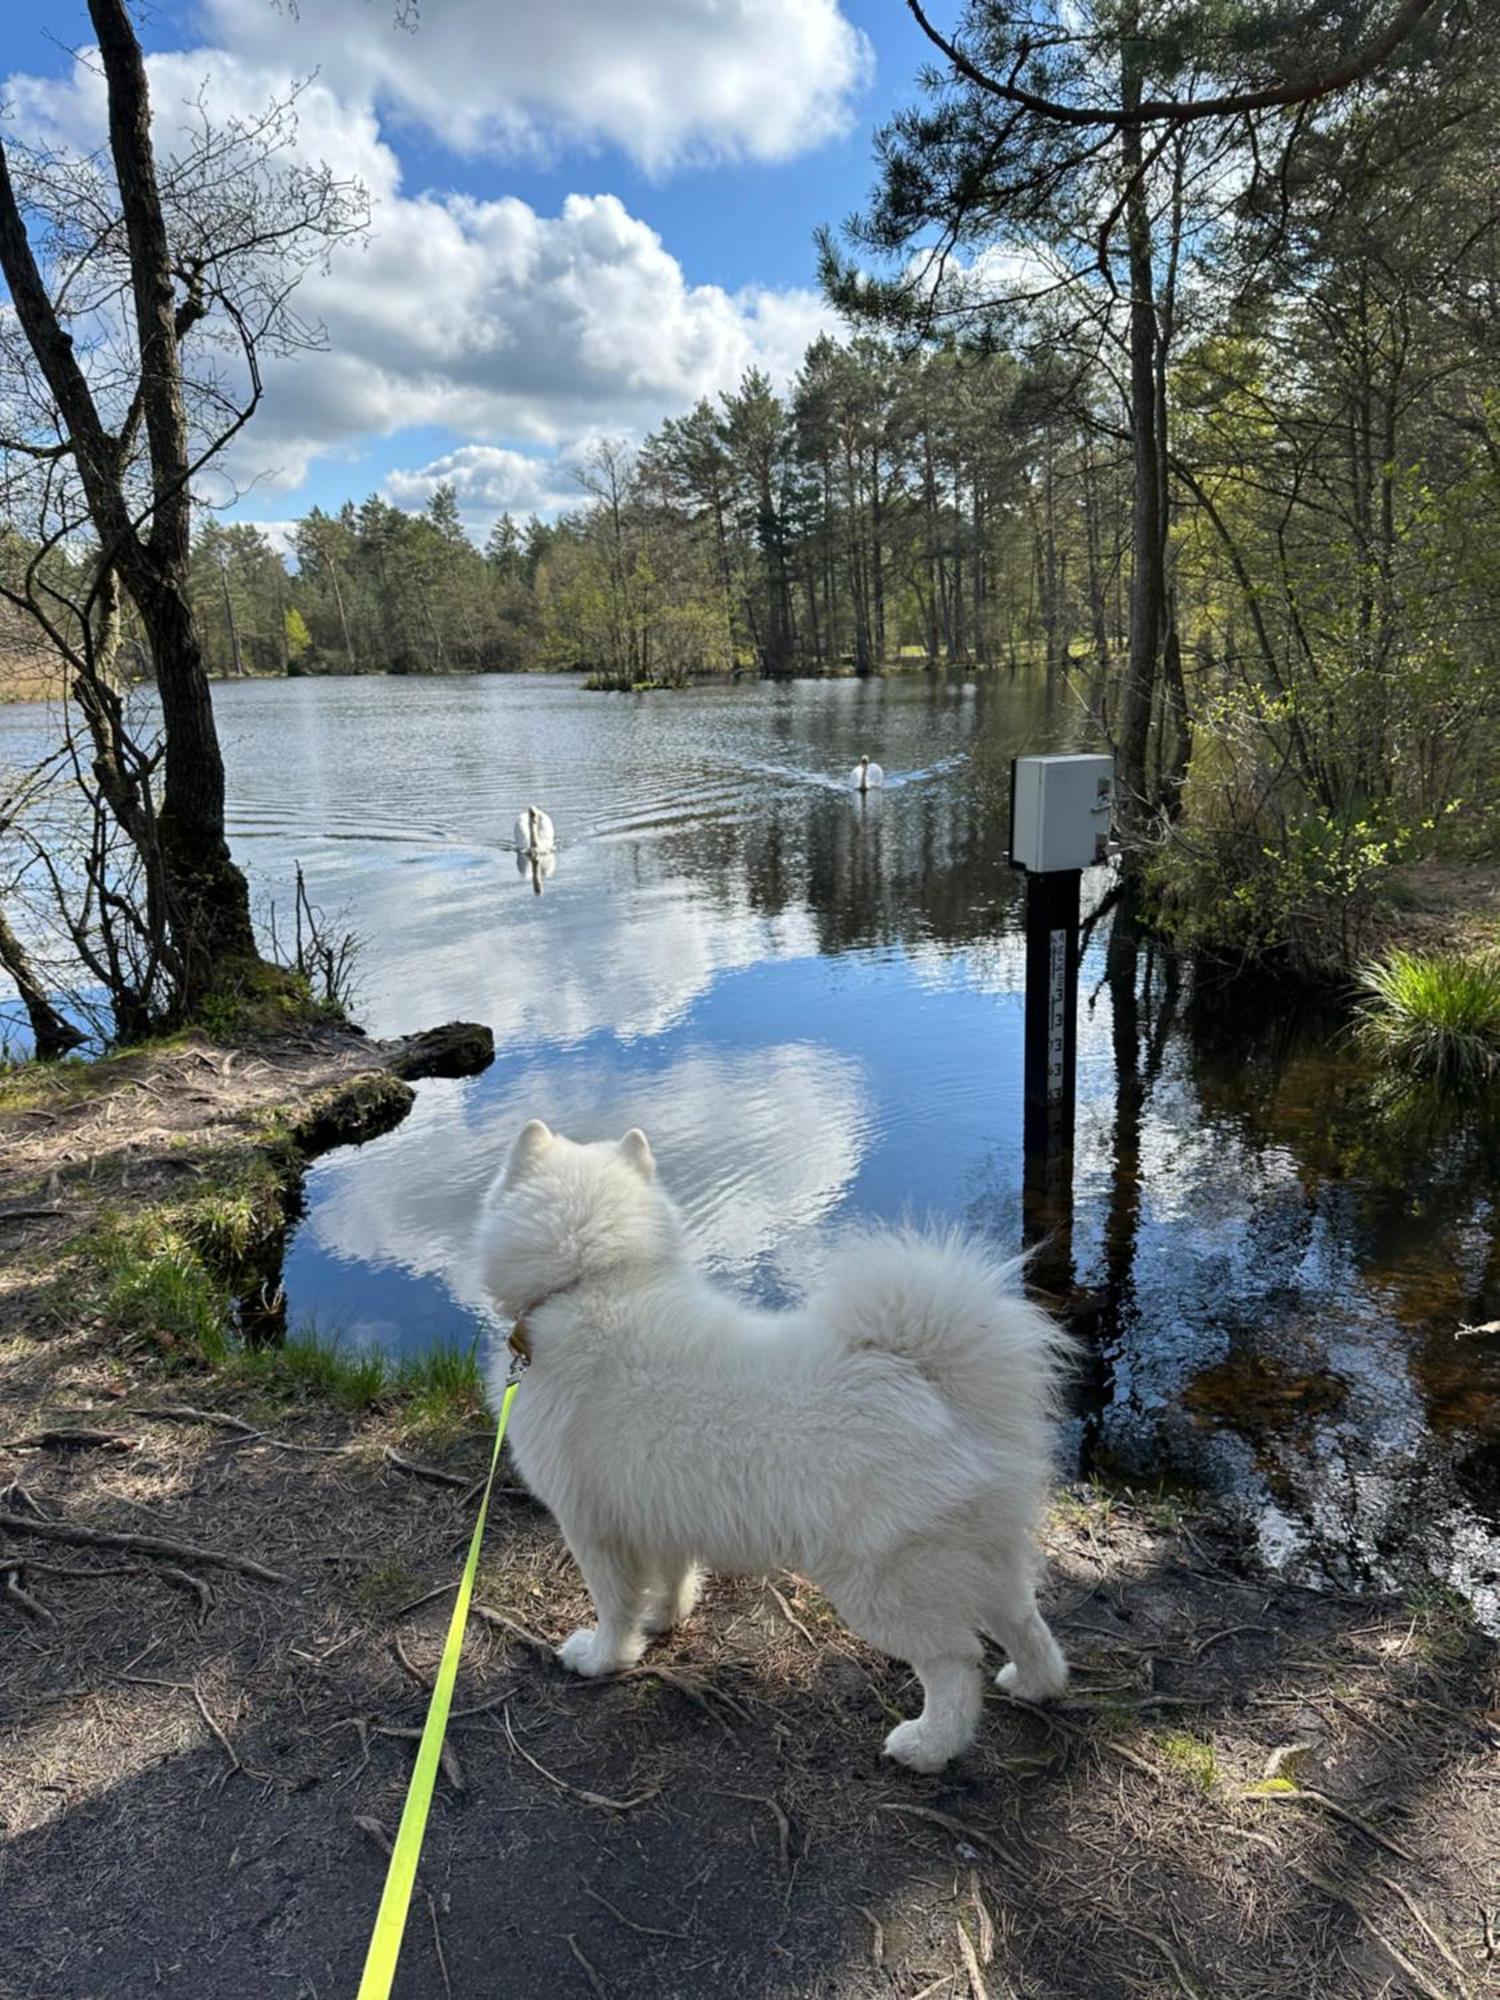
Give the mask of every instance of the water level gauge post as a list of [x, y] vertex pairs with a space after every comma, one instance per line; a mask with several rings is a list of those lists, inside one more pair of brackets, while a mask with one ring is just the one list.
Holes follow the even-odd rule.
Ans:
[[1013, 760], [1010, 859], [1025, 875], [1024, 1151], [1023, 1232], [1028, 1245], [1067, 1227], [1070, 1222], [1076, 1091], [1080, 897], [1082, 869], [1108, 859], [1113, 792], [1113, 759], [1105, 754], [1063, 754], [1019, 757]]

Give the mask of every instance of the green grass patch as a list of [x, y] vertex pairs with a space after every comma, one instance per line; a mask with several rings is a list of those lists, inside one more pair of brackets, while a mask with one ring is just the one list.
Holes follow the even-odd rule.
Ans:
[[1362, 969], [1359, 1039], [1372, 1058], [1408, 1078], [1432, 1082], [1457, 1091], [1488, 1089], [1500, 1081], [1500, 953], [1410, 952], [1397, 950]]
[[1116, 1495], [1098, 1479], [1092, 1479], [1087, 1483], [1061, 1488], [1053, 1494], [1052, 1517], [1060, 1525], [1085, 1531], [1107, 1529], [1113, 1520], [1117, 1505]]
[[45, 1062], [30, 1058], [0, 1061], [0, 1112], [16, 1112], [45, 1107], [60, 1102], [75, 1103], [110, 1088], [124, 1072], [121, 1065], [144, 1048], [149, 1050], [173, 1045], [170, 1037], [166, 1041], [138, 1044], [132, 1050], [94, 1057], [71, 1055]]
[[278, 1407], [305, 1401], [327, 1402], [354, 1413], [366, 1411], [380, 1400], [389, 1386], [389, 1368], [381, 1352], [348, 1345], [340, 1335], [329, 1336], [308, 1328], [288, 1336], [285, 1341], [254, 1347], [236, 1347], [229, 1358], [229, 1372], [235, 1379], [259, 1391]]
[[168, 1353], [213, 1364], [225, 1362], [230, 1350], [231, 1298], [225, 1281], [214, 1273], [191, 1234], [177, 1222], [156, 1210], [129, 1219], [115, 1218], [102, 1225], [92, 1247], [105, 1284], [104, 1310], [120, 1332], [146, 1340]]
[[1218, 1775], [1216, 1754], [1212, 1743], [1183, 1732], [1161, 1732], [1154, 1735], [1156, 1748], [1171, 1769], [1206, 1793], [1213, 1792]]
[[281, 1406], [297, 1401], [323, 1401], [357, 1414], [382, 1406], [398, 1406], [416, 1425], [433, 1426], [468, 1417], [485, 1406], [477, 1349], [441, 1344], [419, 1355], [397, 1359], [351, 1343], [344, 1334], [305, 1327], [278, 1343], [251, 1348], [235, 1346], [226, 1359], [227, 1372]]
[[418, 1355], [396, 1358], [354, 1344], [341, 1332], [304, 1327], [277, 1343], [247, 1346], [235, 1332], [236, 1298], [255, 1271], [256, 1253], [277, 1239], [285, 1220], [286, 1175], [279, 1151], [251, 1153], [226, 1167], [220, 1178], [178, 1199], [110, 1216], [76, 1246], [99, 1274], [103, 1291], [97, 1302], [114, 1331], [156, 1348], [169, 1366], [209, 1366], [281, 1406], [318, 1400], [355, 1413], [398, 1404], [414, 1423], [431, 1429], [459, 1423], [485, 1408], [478, 1347], [440, 1343]]

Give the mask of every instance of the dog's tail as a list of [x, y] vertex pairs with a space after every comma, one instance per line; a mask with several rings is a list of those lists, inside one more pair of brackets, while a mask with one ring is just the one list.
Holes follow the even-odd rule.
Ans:
[[1001, 1260], [957, 1231], [937, 1235], [903, 1228], [850, 1238], [835, 1252], [809, 1309], [849, 1352], [876, 1349], [907, 1359], [961, 1418], [995, 1443], [1045, 1471], [1073, 1343], [1049, 1316], [1025, 1297], [1020, 1281], [1024, 1259]]

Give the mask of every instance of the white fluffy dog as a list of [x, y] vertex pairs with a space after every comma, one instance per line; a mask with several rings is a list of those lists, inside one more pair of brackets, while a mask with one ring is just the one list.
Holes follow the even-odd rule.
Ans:
[[[836, 1251], [820, 1290], [795, 1312], [756, 1311], [724, 1294], [690, 1264], [679, 1214], [657, 1183], [650, 1145], [638, 1129], [618, 1143], [573, 1144], [534, 1120], [521, 1132], [486, 1210], [481, 1245], [483, 1282], [532, 1358], [514, 1403], [509, 1435], [524, 1480], [555, 1516], [592, 1596], [598, 1624], [571, 1634], [558, 1656], [575, 1673], [598, 1676], [638, 1661], [649, 1637], [686, 1617], [696, 1600], [700, 1566], [735, 1575], [794, 1567], [816, 1582], [854, 1632], [916, 1670], [924, 1709], [887, 1735], [886, 1753], [921, 1771], [935, 1771], [972, 1743], [982, 1704], [981, 1633], [997, 1638], [1012, 1656], [997, 1683], [1027, 1701], [1058, 1696], [1067, 1682], [1067, 1662], [1036, 1608], [1034, 1532], [1046, 1491], [1063, 1336], [1016, 1288], [1015, 1272], [960, 1239], [901, 1232], [870, 1234]], [[490, 1388], [497, 1401], [507, 1373], [501, 1348]]]

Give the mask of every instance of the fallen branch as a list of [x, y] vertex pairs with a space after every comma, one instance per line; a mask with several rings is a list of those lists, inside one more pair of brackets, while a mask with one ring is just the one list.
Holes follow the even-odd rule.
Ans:
[[55, 1615], [24, 1589], [19, 1580], [17, 1568], [9, 1568], [4, 1571], [4, 1598], [41, 1624], [52, 1624], [56, 1622]]
[[[455, 1793], [462, 1794], [466, 1792], [467, 1786], [462, 1768], [452, 1743], [445, 1737], [439, 1749], [440, 1766]], [[422, 1728], [394, 1725], [372, 1725], [373, 1733], [383, 1737], [419, 1743], [424, 1732]], [[458, 1718], [450, 1716], [450, 1722]]]
[[226, 1777], [244, 1769], [225, 1732], [211, 1714], [197, 1684], [192, 1683], [189, 1690], [205, 1724], [230, 1760], [231, 1769]]
[[155, 1406], [128, 1406], [128, 1413], [165, 1421], [200, 1422], [228, 1429], [247, 1437], [258, 1437], [263, 1434], [251, 1425], [227, 1413], [201, 1410], [186, 1404]]
[[566, 1941], [572, 1954], [582, 1969], [593, 1992], [599, 1996], [599, 2000], [607, 2000], [607, 1990], [595, 1969], [580, 1948], [574, 1934], [566, 1934]]
[[639, 1923], [630, 1918], [594, 1888], [584, 1885], [583, 1894], [598, 1903], [627, 1928], [641, 1935], [676, 1940], [689, 1940], [691, 1933], [664, 1929]]
[[785, 1595], [773, 1584], [767, 1582], [767, 1587], [789, 1625], [802, 1635], [809, 1645], [818, 1650], [818, 1642], [807, 1626], [793, 1611]]
[[130, 1406], [130, 1413], [161, 1420], [205, 1423], [229, 1430], [247, 1446], [256, 1443], [288, 1452], [324, 1456], [342, 1455], [350, 1448], [346, 1445], [312, 1445], [277, 1438], [227, 1413], [201, 1410], [187, 1405], [165, 1406]]
[[1359, 1900], [1340, 1884], [1310, 1868], [1295, 1862], [1291, 1864], [1293, 1871], [1351, 1912], [1367, 1931], [1376, 1944], [1425, 2000], [1448, 2000], [1448, 1996], [1426, 1979], [1416, 1966], [1379, 1930]]
[[244, 1556], [160, 1537], [91, 1529], [51, 1519], [38, 1519], [0, 1512], [0, 1531], [79, 1546], [117, 1549], [234, 1570], [270, 1584], [293, 1585], [295, 1579]]
[[210, 1712], [196, 1682], [180, 1682], [159, 1677], [122, 1673], [114, 1677], [124, 1684], [153, 1687], [186, 1694], [191, 1696], [206, 1727], [230, 1760], [230, 1770], [222, 1775], [221, 1782], [238, 1772], [246, 1770], [222, 1728]]
[[353, 1823], [373, 1840], [388, 1859], [392, 1852], [392, 1841], [384, 1826], [371, 1815], [353, 1815]]
[[550, 1771], [517, 1742], [506, 1705], [501, 1707], [505, 1733], [511, 1748], [540, 1775], [556, 1788], [593, 1806], [616, 1812], [628, 1811], [659, 1795], [661, 1788], [660, 1783], [629, 1799], [619, 1800], [585, 1789], [573, 1786]]
[[791, 1823], [785, 1811], [775, 1798], [767, 1794], [732, 1791], [721, 1791], [718, 1796], [740, 1799], [750, 1803], [764, 1805], [771, 1811], [775, 1819], [778, 1832], [780, 1866], [784, 1874], [790, 1875], [792, 1868], [791, 1841]]
[[424, 1890], [433, 1933], [434, 1948], [443, 1984], [446, 2000], [452, 2000], [452, 1988], [442, 1944], [441, 1932], [436, 1905], [431, 1891]]
[[1411, 1851], [1329, 1796], [1312, 1788], [1300, 1787], [1296, 1790], [1280, 1792], [1248, 1792], [1242, 1795], [1257, 1804], [1305, 1805], [1313, 1804], [1328, 1812], [1361, 1833], [1369, 1840], [1408, 1862], [1417, 1863], [1417, 1858]]
[[491, 1607], [471, 1601], [470, 1615], [506, 1631], [534, 1650], [549, 1658], [555, 1657], [556, 1649], [552, 1644], [511, 1617]]
[[[544, 1656], [553, 1658], [556, 1650], [551, 1643], [507, 1615], [487, 1605], [471, 1601], [469, 1615], [485, 1623], [504, 1630]], [[457, 1587], [456, 1580], [441, 1584], [404, 1604], [391, 1614], [391, 1622], [395, 1623], [437, 1599], [452, 1593]]]
[[991, 2000], [985, 1983], [973, 1943], [961, 1919], [956, 1924], [957, 1936], [967, 1975], [972, 2000]]
[[1006, 1868], [1015, 1869], [1015, 1860], [994, 1836], [935, 1809], [905, 1802], [886, 1801], [877, 1803], [876, 1810], [917, 1818], [936, 1825], [963, 1841], [987, 1848]]
[[392, 1447], [387, 1445], [384, 1452], [385, 1458], [394, 1468], [411, 1476], [437, 1484], [460, 1489], [466, 1488], [472, 1483], [468, 1478], [451, 1473], [443, 1469], [403, 1457]]
[[1467, 2000], [1470, 1992], [1464, 1967], [1423, 1912], [1415, 1900], [1399, 1881], [1387, 1874], [1378, 1874], [1377, 1880], [1394, 1892], [1404, 1904], [1414, 1920], [1455, 1974], [1455, 1982], [1462, 2000]]
[[138, 1448], [140, 1440], [124, 1433], [93, 1429], [60, 1427], [47, 1429], [22, 1437], [0, 1441], [0, 1448], [15, 1450], [24, 1449], [78, 1449], [93, 1448], [124, 1452], [132, 1451]]

